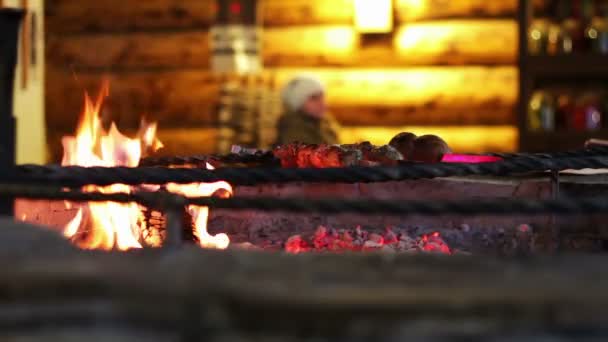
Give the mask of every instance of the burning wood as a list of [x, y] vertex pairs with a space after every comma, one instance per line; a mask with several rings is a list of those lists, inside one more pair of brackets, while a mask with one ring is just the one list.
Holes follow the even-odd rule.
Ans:
[[[85, 94], [84, 109], [75, 135], [62, 138], [64, 150], [62, 165], [93, 166], [113, 167], [117, 166], [134, 167], [138, 165], [143, 154], [156, 151], [164, 145], [156, 138], [157, 123], [150, 123], [143, 120], [138, 135], [134, 138], [129, 138], [120, 133], [113, 122], [108, 132], [102, 127], [100, 113], [104, 98], [109, 94], [108, 84], [104, 83], [98, 97], [93, 101]], [[142, 247], [142, 243], [152, 246], [162, 245], [161, 235], [150, 231], [147, 226], [141, 226], [147, 220], [143, 213], [144, 208], [135, 203], [123, 204], [106, 202], [96, 203], [91, 202], [78, 208], [76, 215], [65, 227], [63, 234], [84, 249], [114, 249], [125, 250]], [[205, 207], [190, 206], [187, 213], [192, 219], [196, 239], [202, 247], [225, 249], [229, 243], [228, 236], [224, 234], [210, 235], [207, 231], [207, 221], [209, 209]], [[210, 184], [200, 183], [183, 185], [167, 184], [163, 188], [174, 193], [186, 196], [210, 196], [222, 189], [231, 194], [232, 190], [231, 186], [223, 181]], [[129, 193], [137, 189], [121, 184], [115, 184], [107, 187], [89, 186], [84, 187], [84, 191], [111, 193]], [[162, 187], [154, 186], [143, 186], [147, 191], [159, 191]]]

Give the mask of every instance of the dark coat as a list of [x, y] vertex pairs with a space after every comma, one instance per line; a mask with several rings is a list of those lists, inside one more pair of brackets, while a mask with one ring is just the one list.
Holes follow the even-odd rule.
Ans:
[[311, 144], [339, 144], [339, 139], [338, 134], [339, 126], [335, 120], [331, 115], [327, 114], [324, 118], [320, 119], [298, 112], [292, 112], [284, 115], [280, 118], [278, 125], [278, 144], [286, 144], [296, 142]]

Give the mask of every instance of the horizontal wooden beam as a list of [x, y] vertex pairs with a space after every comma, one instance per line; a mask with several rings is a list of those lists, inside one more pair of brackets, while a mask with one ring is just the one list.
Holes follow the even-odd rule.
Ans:
[[214, 108], [219, 97], [220, 82], [218, 78], [206, 71], [127, 72], [103, 73], [74, 73], [68, 68], [67, 69], [47, 68], [46, 87], [46, 109], [47, 127], [52, 130], [70, 130], [75, 126], [82, 107], [84, 92], [95, 93], [104, 78], [110, 81], [110, 95], [104, 104], [104, 112], [121, 126], [134, 127], [138, 125], [141, 116], [146, 116], [156, 120], [164, 127], [187, 127], [193, 125], [204, 126], [215, 125], [216, 119]]
[[454, 105], [448, 108], [437, 101], [436, 104], [430, 104], [422, 106], [395, 106], [378, 104], [374, 105], [330, 105], [329, 110], [339, 122], [345, 125], [380, 126], [407, 125], [495, 125], [516, 124], [517, 120], [515, 105], [490, 101], [458, 106]]
[[[395, 0], [395, 10], [398, 21], [407, 23], [408, 22], [426, 20], [459, 18], [482, 17], [486, 17], [490, 18], [497, 17], [515, 17], [518, 6], [518, 0], [459, 0], [455, 1], [445, 0]], [[546, 6], [549, 0], [534, 0], [536, 8], [542, 8]]]
[[207, 31], [190, 31], [186, 32], [158, 32], [107, 34], [84, 34], [68, 36], [52, 35], [47, 39], [46, 48], [47, 62], [61, 67], [70, 66], [77, 69], [88, 68], [105, 69], [109, 70], [119, 68], [195, 67], [208, 68], [210, 55], [209, 35]]
[[[286, 66], [303, 66], [394, 67], [416, 65], [462, 65], [479, 64], [494, 65], [515, 64], [517, 27], [514, 20], [445, 20], [426, 23], [414, 23], [401, 26], [393, 39], [388, 37], [373, 41], [364, 39], [350, 26], [304, 26], [273, 28], [266, 29], [263, 38], [263, 54], [264, 64], [269, 67]], [[190, 31], [186, 32], [160, 32], [58, 36], [49, 36], [46, 52], [49, 63], [62, 67], [68, 66], [79, 69], [168, 68], [209, 68], [210, 54], [208, 31]]]
[[341, 24], [348, 25], [352, 24], [354, 20], [353, 0], [291, 0], [287, 1], [283, 0], [262, 0], [262, 4], [263, 22], [264, 26], [281, 26], [304, 25], [318, 25], [322, 24], [339, 25]]
[[264, 49], [264, 61], [266, 66], [298, 66], [393, 67], [416, 65], [497, 65], [514, 64], [516, 60], [517, 44], [517, 23], [511, 19], [488, 20], [466, 19], [468, 20], [444, 20], [425, 23], [413, 23], [403, 25], [397, 28], [394, 39], [387, 37], [371, 40], [361, 37], [352, 26], [319, 26], [309, 27], [305, 26], [285, 28], [269, 28], [265, 30]]
[[84, 32], [130, 31], [135, 30], [198, 29], [208, 27], [214, 19], [214, 0], [147, 0], [143, 1], [123, 0], [85, 1], [62, 0], [45, 1], [45, 15], [47, 31], [50, 34], [58, 34]]
[[[423, 67], [406, 69], [293, 69], [285, 68], [269, 69], [268, 73], [275, 78], [278, 88], [298, 73], [313, 73], [325, 82], [328, 88], [328, 101], [331, 108], [344, 125], [400, 125], [457, 124], [514, 124], [514, 110], [517, 97], [517, 72], [515, 67]], [[214, 126], [217, 122], [215, 107], [219, 98], [221, 80], [207, 71], [201, 70], [184, 71], [144, 72], [116, 72], [105, 75], [110, 81], [110, 95], [105, 106], [107, 114], [122, 126], [136, 127], [142, 114], [157, 119], [162, 127], [189, 127]], [[76, 124], [82, 106], [84, 90], [94, 93], [104, 76], [99, 73], [81, 73], [74, 75], [70, 69], [48, 69], [46, 81], [47, 126], [53, 130], [71, 130]]]
[[402, 107], [414, 106], [438, 109], [443, 108], [447, 111], [454, 107], [464, 108], [468, 106], [474, 108], [476, 103], [497, 107], [514, 105], [517, 99], [517, 71], [515, 67], [422, 67], [402, 69], [380, 69], [286, 68], [271, 69], [275, 76], [279, 87], [295, 75], [303, 73], [314, 74], [324, 81], [328, 89], [328, 100], [331, 105], [344, 105], [357, 106], [376, 105]]
[[486, 20], [468, 19], [466, 20], [447, 20], [419, 23], [406, 24], [400, 27], [397, 31], [394, 42], [397, 63], [408, 65], [414, 64], [421, 65], [432, 65], [443, 64], [456, 65], [479, 64], [515, 64], [517, 52], [517, 36], [518, 28], [515, 20]]
[[[62, 35], [52, 35], [48, 37], [46, 53], [48, 62], [60, 67], [69, 66], [78, 69], [110, 69], [175, 68], [208, 68], [210, 64], [210, 46], [208, 30], [182, 32], [144, 32], [128, 33], [82, 34], [68, 36]], [[359, 35], [349, 26], [301, 26], [267, 29], [263, 35], [263, 58], [266, 65], [306, 65], [310, 66], [331, 65], [351, 65], [356, 62], [356, 55], [359, 45]], [[386, 47], [390, 50], [392, 42], [388, 41]]]
[[[147, 0], [143, 1], [127, 0], [110, 0], [81, 2], [70, 0], [53, 0], [46, 3], [46, 16], [48, 32], [52, 34], [88, 32], [107, 32], [141, 30], [198, 30], [209, 27], [214, 19], [213, 7], [216, 0]], [[267, 26], [316, 25], [326, 24], [335, 25], [349, 25], [353, 23], [353, 11], [352, 0], [264, 0], [261, 4], [263, 24]]]
[[[47, 31], [51, 34], [62, 33], [128, 31], [139, 30], [199, 30], [210, 26], [214, 19], [213, 0], [148, 0], [144, 1], [124, 0], [112, 0], [80, 2], [71, 0], [53, 0], [46, 2], [46, 11]], [[351, 0], [262, 0], [262, 19], [265, 26], [330, 25], [352, 25], [354, 18], [354, 9]], [[407, 23], [440, 19], [515, 17], [517, 6], [517, 0], [464, 0], [452, 1], [422, 0], [395, 0], [396, 22]], [[538, 7], [546, 6], [547, 0], [535, 0]]]
[[345, 25], [341, 26], [299, 26], [264, 29], [263, 45], [264, 65], [269, 66], [333, 66], [347, 66], [355, 64], [359, 46], [359, 36], [352, 26]]

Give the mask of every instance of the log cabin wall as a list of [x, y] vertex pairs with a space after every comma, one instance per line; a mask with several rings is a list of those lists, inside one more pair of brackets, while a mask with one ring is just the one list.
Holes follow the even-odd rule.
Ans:
[[[328, 84], [330, 109], [344, 126], [341, 136], [346, 141], [367, 140], [383, 144], [399, 130], [411, 129], [418, 133], [436, 133], [444, 136], [456, 150], [481, 151], [511, 151], [517, 148], [516, 108], [517, 94], [517, 71], [515, 66], [517, 45], [516, 0], [394, 0], [395, 28], [392, 34], [372, 39], [358, 33], [353, 25], [354, 15], [353, 0], [263, 0], [264, 31], [263, 38], [263, 56], [265, 69], [275, 74], [279, 85], [297, 72], [314, 72]], [[122, 128], [135, 128], [142, 113], [159, 120], [160, 134], [169, 154], [206, 153], [215, 151], [217, 118], [214, 110], [219, 94], [220, 79], [208, 71], [210, 58], [208, 30], [212, 20], [212, 0], [101, 0], [93, 1], [49, 0], [46, 5], [47, 61], [46, 93], [47, 125], [50, 146], [59, 146], [59, 136], [73, 132], [83, 101], [83, 90], [95, 91], [104, 75], [110, 79], [110, 94], [106, 111]]]

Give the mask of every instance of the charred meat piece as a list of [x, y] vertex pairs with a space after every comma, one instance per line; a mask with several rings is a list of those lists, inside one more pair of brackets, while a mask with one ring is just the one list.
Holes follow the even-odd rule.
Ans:
[[414, 149], [414, 142], [417, 137], [415, 134], [408, 132], [402, 132], [393, 137], [389, 143], [389, 145], [393, 147], [400, 152], [405, 160], [409, 159], [411, 154]]
[[297, 160], [297, 156], [298, 148], [302, 144], [294, 143], [292, 144], [288, 144], [277, 146], [279, 147], [274, 148], [273, 153], [275, 157], [281, 161], [281, 166], [284, 168], [298, 168]]
[[311, 158], [312, 156], [318, 148], [318, 145], [303, 145], [298, 148], [296, 156], [296, 163], [298, 168], [308, 168], [315, 167], [312, 165]]
[[364, 166], [389, 165], [395, 165], [399, 161], [404, 159], [401, 153], [392, 146], [386, 145], [378, 147], [373, 145], [369, 142], [361, 142], [363, 143], [356, 144], [342, 145], [343, 148], [350, 150], [356, 150], [360, 151], [362, 155], [362, 159], [359, 165]]
[[281, 160], [282, 167], [289, 168], [323, 168], [346, 167], [357, 165], [362, 158], [362, 153], [358, 150], [350, 149], [346, 149], [336, 145], [288, 144], [275, 148], [273, 152], [275, 157]]
[[393, 147], [389, 145], [385, 145], [373, 148], [364, 156], [364, 160], [380, 163], [378, 164], [382, 165], [396, 165], [399, 161], [404, 160], [403, 156], [398, 150]]
[[451, 153], [451, 150], [445, 141], [439, 137], [434, 135], [424, 135], [414, 140], [414, 147], [409, 159], [416, 162], [435, 163], [441, 162], [442, 159], [445, 154]]
[[328, 168], [347, 167], [357, 165], [361, 158], [361, 153], [357, 150], [348, 150], [336, 145], [332, 145], [321, 146], [311, 155], [310, 160], [312, 167], [321, 168]]
[[386, 165], [394, 165], [404, 158], [394, 147], [388, 145], [377, 147], [368, 142], [364, 143], [348, 145], [327, 145], [289, 144], [280, 146], [274, 149], [273, 153], [276, 158], [280, 159], [282, 167], [289, 168], [328, 168], [347, 167], [359, 165], [363, 166]]

